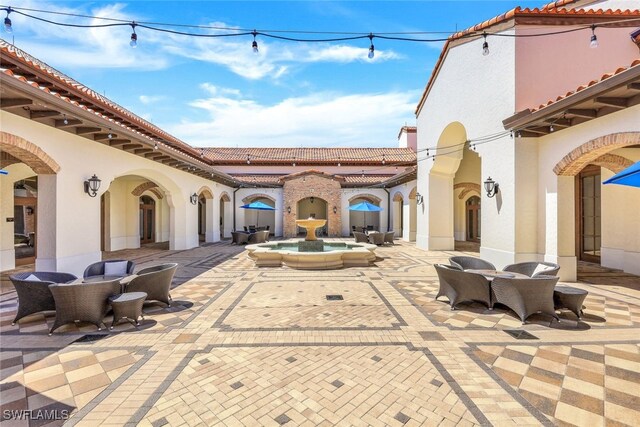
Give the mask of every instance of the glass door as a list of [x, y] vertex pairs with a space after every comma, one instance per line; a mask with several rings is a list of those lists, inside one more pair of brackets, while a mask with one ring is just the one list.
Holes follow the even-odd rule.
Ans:
[[588, 166], [579, 175], [579, 216], [580, 224], [579, 229], [580, 255], [580, 259], [585, 261], [599, 263], [600, 259], [601, 237], [601, 182], [600, 167]]
[[140, 197], [140, 243], [143, 244], [151, 243], [155, 242], [155, 201], [151, 197], [145, 196]]
[[480, 224], [480, 197], [474, 196], [468, 199], [465, 204], [466, 208], [465, 210], [466, 214], [467, 230], [467, 241], [480, 242], [481, 231]]

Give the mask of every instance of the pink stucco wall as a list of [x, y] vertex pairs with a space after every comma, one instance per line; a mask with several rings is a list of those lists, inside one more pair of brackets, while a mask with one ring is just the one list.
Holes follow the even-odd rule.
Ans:
[[[592, 80], [599, 79], [603, 74], [612, 72], [619, 67], [629, 66], [640, 54], [638, 48], [631, 40], [629, 35], [633, 28], [595, 28], [600, 47], [593, 49], [589, 46], [591, 34], [590, 29], [560, 35], [536, 37], [516, 38], [516, 88], [516, 112], [529, 108], [536, 108], [540, 105], [567, 93]], [[533, 31], [531, 26], [517, 28], [516, 34], [531, 34], [535, 32], [550, 32], [567, 29], [570, 27], [539, 27]]]

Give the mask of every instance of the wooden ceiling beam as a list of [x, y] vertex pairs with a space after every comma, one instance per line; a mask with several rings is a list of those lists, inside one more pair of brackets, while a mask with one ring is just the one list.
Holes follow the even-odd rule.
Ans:
[[628, 101], [626, 98], [616, 97], [595, 97], [595, 102], [609, 106], [615, 108], [622, 109], [628, 107]]
[[631, 83], [627, 85], [627, 89], [636, 91], [640, 91], [640, 82], [636, 83]]
[[0, 101], [0, 108], [12, 108], [17, 107], [28, 106], [33, 104], [33, 101], [31, 99], [23, 98], [2, 98]]
[[49, 110], [46, 110], [42, 111], [31, 111], [30, 116], [31, 119], [40, 119], [53, 117], [61, 115], [61, 113], [57, 111]]
[[131, 144], [126, 144], [121, 147], [123, 150], [127, 151], [132, 150], [137, 148], [141, 148], [142, 146], [141, 144], [133, 143]]
[[110, 147], [111, 146], [118, 146], [127, 144], [131, 142], [131, 140], [130, 139], [122, 138], [115, 138], [108, 141]]
[[570, 109], [566, 111], [567, 114], [579, 117], [592, 119], [597, 117], [597, 110], [595, 109]]
[[153, 149], [149, 148], [140, 148], [134, 150], [134, 154], [138, 155], [148, 153], [153, 151]]
[[75, 119], [67, 119], [67, 123], [65, 123], [64, 119], [60, 120], [55, 120], [55, 122], [54, 126], [57, 128], [73, 127], [74, 126], [81, 125], [83, 122], [81, 120]]
[[77, 127], [75, 131], [77, 135], [84, 135], [92, 133], [96, 133], [100, 131], [101, 129], [102, 128], [94, 127]]

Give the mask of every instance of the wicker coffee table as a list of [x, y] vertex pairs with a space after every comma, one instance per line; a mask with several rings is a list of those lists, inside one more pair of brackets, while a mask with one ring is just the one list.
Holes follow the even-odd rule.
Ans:
[[147, 297], [147, 293], [143, 292], [131, 292], [110, 296], [109, 301], [113, 310], [113, 321], [110, 328], [113, 329], [114, 325], [125, 319], [135, 326], [139, 326], [138, 317], [144, 319], [142, 312], [143, 303]]
[[558, 309], [565, 308], [571, 311], [580, 319], [583, 313], [582, 307], [588, 293], [586, 290], [584, 290], [568, 286], [561, 285], [554, 288], [554, 300], [555, 308]]

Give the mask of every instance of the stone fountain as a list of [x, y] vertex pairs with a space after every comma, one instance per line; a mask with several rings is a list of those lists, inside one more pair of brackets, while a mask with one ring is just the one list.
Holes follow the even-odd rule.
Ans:
[[316, 229], [325, 226], [327, 221], [324, 219], [320, 219], [308, 218], [310, 219], [296, 220], [296, 224], [306, 230], [306, 236], [304, 241], [298, 241], [298, 248], [300, 252], [323, 252], [324, 243], [322, 239], [317, 239], [316, 234]]

